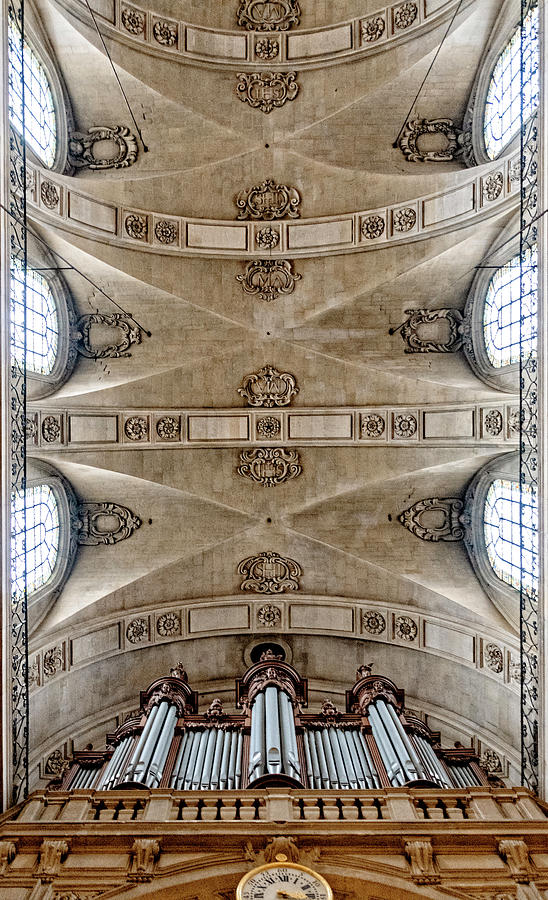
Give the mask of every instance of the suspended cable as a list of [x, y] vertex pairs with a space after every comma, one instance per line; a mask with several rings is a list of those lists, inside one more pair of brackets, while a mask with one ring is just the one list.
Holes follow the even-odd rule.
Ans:
[[462, 4], [462, 0], [459, 1], [443, 37], [430, 64], [417, 92], [406, 117], [398, 133], [397, 137], [392, 146], [397, 149], [399, 140], [415, 105], [421, 93], [425, 83], [434, 65], [446, 39], [450, 31]]
[[113, 72], [130, 114], [142, 145], [144, 152], [148, 152], [148, 148], [144, 141], [141, 130], [137, 122], [126, 94], [103, 36], [98, 26], [95, 16], [88, 0], [84, 0], [93, 21], [95, 28], [103, 46], [104, 50], [112, 68]]
[[132, 314], [128, 312], [113, 298], [108, 294], [88, 276], [75, 266], [70, 263], [61, 253], [53, 248], [36, 232], [27, 225], [20, 221], [17, 216], [0, 202], [0, 208], [11, 217], [15, 221], [24, 228], [25, 232], [29, 233], [52, 253], [57, 256], [66, 264], [68, 269], [72, 269], [104, 296], [108, 300], [113, 304], [125, 315], [129, 318], [150, 338], [152, 333], [139, 323]]

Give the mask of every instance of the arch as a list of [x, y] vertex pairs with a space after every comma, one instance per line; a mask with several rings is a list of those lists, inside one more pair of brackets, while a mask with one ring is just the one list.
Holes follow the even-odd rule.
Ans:
[[[537, 529], [538, 514], [536, 496], [531, 486], [527, 484], [520, 485], [518, 453], [512, 453], [497, 457], [481, 469], [471, 483], [466, 493], [465, 504], [466, 527], [464, 541], [473, 567], [482, 586], [497, 607], [513, 626], [519, 627], [519, 594], [523, 568], [525, 588], [533, 588], [536, 582], [533, 558], [533, 543]], [[520, 532], [520, 503], [524, 504], [523, 527]]]
[[[469, 164], [480, 164], [492, 161], [517, 148], [519, 141], [521, 111], [520, 106], [521, 82], [520, 66], [521, 60], [521, 9], [518, 0], [506, 0], [491, 33], [486, 52], [477, 73], [464, 119], [464, 130], [471, 145]], [[538, 73], [538, 42], [535, 37], [538, 26], [538, 7], [536, 0], [532, 0], [529, 12], [524, 22], [525, 30], [524, 54], [526, 88], [525, 108], [530, 116], [534, 114], [538, 105], [539, 80]]]
[[28, 234], [27, 264], [26, 271], [19, 260], [13, 255], [10, 266], [10, 293], [12, 329], [12, 352], [20, 362], [25, 361], [28, 399], [32, 401], [47, 397], [59, 389], [71, 375], [77, 357], [76, 334], [76, 316], [73, 301], [66, 282], [56, 268], [56, 259]]
[[[39, 460], [33, 459], [28, 461], [27, 479], [25, 488], [12, 494], [12, 570], [14, 582], [19, 593], [23, 591], [25, 583], [25, 569], [28, 596], [29, 626], [34, 627], [41, 621], [61, 591], [74, 563], [77, 545], [77, 501], [71, 485], [55, 468]], [[27, 543], [26, 549], [24, 543], [25, 536]]]
[[[486, 268], [479, 268], [474, 279], [465, 305], [463, 331], [463, 349], [470, 366], [480, 378], [491, 387], [511, 393], [519, 393], [519, 367], [521, 351], [536, 352], [537, 304], [537, 258], [536, 247], [526, 251], [521, 263], [519, 241], [519, 219], [514, 218], [497, 239], [494, 251], [488, 255]], [[524, 294], [520, 297], [522, 286]]]
[[[72, 109], [64, 82], [55, 60], [55, 55], [39, 19], [32, 6], [29, 2], [25, 7], [24, 37], [21, 41], [21, 29], [11, 13], [8, 26], [9, 110], [9, 119], [13, 128], [22, 134], [24, 120], [25, 144], [29, 156], [51, 170], [70, 173], [72, 169], [67, 164], [68, 136], [73, 127]], [[22, 71], [25, 85], [24, 116], [23, 111]]]

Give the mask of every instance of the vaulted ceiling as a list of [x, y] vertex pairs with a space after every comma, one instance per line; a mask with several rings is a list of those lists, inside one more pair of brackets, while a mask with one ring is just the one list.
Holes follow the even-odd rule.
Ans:
[[[516, 446], [506, 435], [496, 440], [479, 427], [486, 409], [508, 410], [516, 398], [489, 388], [473, 374], [462, 353], [407, 355], [400, 334], [389, 334], [412, 308], [463, 307], [478, 265], [516, 213], [518, 196], [511, 192], [490, 206], [458, 207], [462, 191], [479, 191], [480, 179], [494, 167], [465, 168], [461, 162], [412, 164], [392, 145], [456, 7], [427, 0], [422, 22], [406, 36], [369, 51], [298, 70], [298, 95], [267, 115], [241, 101], [235, 92], [240, 70], [255, 71], [254, 63], [197, 62], [155, 47], [109, 22], [108, 2], [97, 5], [98, 21], [148, 148], [131, 168], [66, 176], [41, 173], [86, 214], [70, 217], [30, 202], [29, 218], [46, 242], [126, 309], [147, 332], [126, 359], [79, 359], [71, 377], [55, 395], [30, 405], [32, 414], [62, 416], [62, 439], [31, 449], [66, 475], [80, 500], [119, 503], [141, 518], [142, 524], [129, 538], [109, 546], [81, 546], [66, 586], [30, 637], [34, 673], [31, 731], [33, 780], [51, 751], [96, 742], [138, 703], [139, 690], [181, 658], [193, 684], [206, 703], [217, 694], [231, 707], [234, 679], [247, 667], [251, 644], [276, 636], [310, 684], [312, 704], [329, 695], [341, 703], [359, 662], [370, 661], [407, 691], [407, 705], [422, 712], [445, 739], [495, 748], [516, 771], [519, 741], [518, 691], [510, 676], [510, 663], [517, 658], [517, 635], [481, 588], [461, 542], [423, 542], [400, 525], [397, 515], [424, 497], [461, 497], [480, 466]], [[268, 302], [241, 289], [247, 261], [266, 257], [252, 245], [247, 251], [130, 240], [121, 225], [127, 209], [177, 222], [209, 220], [227, 234], [238, 213], [235, 196], [268, 178], [299, 191], [301, 219], [348, 218], [360, 211], [428, 206], [433, 224], [392, 241], [357, 240], [346, 248], [330, 239], [323, 248], [284, 251], [298, 278], [293, 291]], [[133, 124], [86, 9], [78, 0], [38, 1], [38, 8], [68, 89], [77, 126]], [[462, 120], [475, 75], [501, 4], [499, 0], [463, 3], [414, 111], [419, 117]], [[240, 562], [268, 550], [297, 562], [302, 570], [297, 591], [265, 596], [241, 589]], [[300, 454], [301, 474], [268, 488], [237, 472], [242, 450], [279, 445]], [[236, 34], [236, 1], [154, 0], [150, 13]], [[244, 377], [267, 365], [294, 376], [299, 390], [287, 408], [251, 408], [238, 391]], [[336, 4], [303, 0], [300, 30], [376, 13], [375, 0], [345, 0]], [[78, 314], [118, 311], [75, 271], [64, 271]], [[161, 442], [154, 426], [163, 415], [181, 419], [181, 440]], [[365, 414], [382, 415], [386, 431], [370, 441], [360, 428]], [[281, 434], [269, 443], [254, 429], [264, 415], [280, 420]], [[149, 433], [142, 442], [129, 439], [124, 424], [134, 416], [146, 419]], [[394, 432], [395, 415], [412, 416], [419, 426], [410, 437]], [[502, 672], [489, 667], [485, 647], [492, 642], [504, 651]], [[366, 612], [379, 613], [386, 626], [374, 634], [364, 626]], [[115, 230], [105, 230], [105, 209], [116, 209]], [[273, 623], [263, 610], [275, 606]]]

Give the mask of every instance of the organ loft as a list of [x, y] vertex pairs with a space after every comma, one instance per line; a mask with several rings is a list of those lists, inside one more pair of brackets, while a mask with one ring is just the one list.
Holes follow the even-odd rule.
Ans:
[[0, 555], [2, 648], [0, 674], [0, 900], [548, 900], [548, 799], [546, 679], [546, 250], [546, 1], [535, 0], [217, 0], [2, 0], [0, 190]]

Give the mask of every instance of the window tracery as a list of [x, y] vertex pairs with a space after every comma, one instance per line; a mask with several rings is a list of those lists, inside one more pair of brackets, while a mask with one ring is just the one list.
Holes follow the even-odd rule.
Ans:
[[537, 310], [537, 251], [535, 247], [525, 251], [521, 260], [519, 253], [497, 269], [491, 278], [484, 298], [483, 329], [486, 352], [492, 365], [497, 368], [519, 363], [521, 352], [527, 354], [535, 350], [536, 344]]
[[22, 595], [26, 589], [29, 596], [35, 593], [39, 588], [47, 585], [53, 574], [58, 558], [60, 532], [59, 507], [54, 491], [46, 482], [13, 492], [11, 502], [12, 523], [14, 539], [12, 553], [12, 581], [18, 594]]
[[484, 503], [484, 530], [486, 550], [491, 565], [497, 577], [519, 591], [522, 585], [527, 589], [537, 588], [538, 577], [535, 568], [536, 555], [533, 550], [538, 528], [538, 508], [536, 494], [530, 485], [506, 479], [498, 478], [492, 481], [486, 495]]
[[25, 39], [21, 44], [19, 31], [17, 26], [12, 20], [9, 25], [8, 41], [9, 45], [8, 59], [9, 71], [9, 114], [11, 123], [25, 138], [25, 142], [48, 168], [53, 168], [56, 159], [57, 149], [57, 119], [52, 89], [44, 67], [38, 56]]
[[18, 259], [12, 258], [10, 276], [12, 314], [13, 346], [16, 359], [25, 366], [27, 373], [35, 373], [46, 376], [52, 373], [57, 358], [59, 339], [59, 325], [57, 307], [53, 293], [47, 280], [41, 273], [32, 269], [25, 269]]

